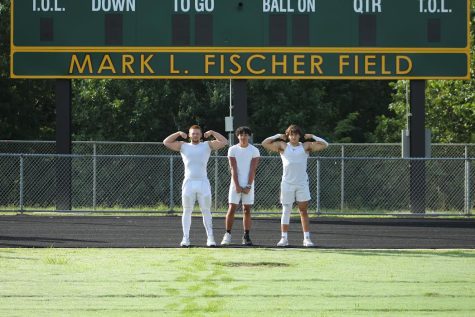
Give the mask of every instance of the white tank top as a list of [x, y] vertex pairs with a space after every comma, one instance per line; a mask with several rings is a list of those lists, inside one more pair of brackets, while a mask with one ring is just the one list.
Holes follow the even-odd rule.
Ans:
[[295, 185], [304, 185], [308, 183], [307, 164], [307, 159], [309, 155], [304, 149], [302, 143], [294, 147], [288, 142], [287, 145], [283, 153], [280, 153], [283, 164], [283, 172], [282, 181]]
[[190, 179], [207, 179], [207, 164], [211, 153], [211, 149], [208, 142], [200, 142], [199, 144], [185, 143], [182, 144], [180, 151], [184, 163], [185, 171], [185, 180]]

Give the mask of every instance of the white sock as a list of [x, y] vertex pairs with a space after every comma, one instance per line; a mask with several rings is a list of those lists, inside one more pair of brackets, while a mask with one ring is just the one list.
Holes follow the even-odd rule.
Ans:
[[310, 239], [310, 232], [304, 232], [304, 239]]
[[281, 235], [281, 237], [287, 239], [288, 237], [288, 232], [282, 232]]
[[191, 225], [192, 215], [192, 208], [184, 208], [182, 216], [182, 222], [183, 236], [187, 238], [189, 238], [189, 234]]

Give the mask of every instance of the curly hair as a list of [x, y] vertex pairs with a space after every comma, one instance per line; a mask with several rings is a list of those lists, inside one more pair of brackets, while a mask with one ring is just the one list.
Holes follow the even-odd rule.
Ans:
[[252, 130], [248, 127], [246, 126], [242, 126], [242, 127], [237, 128], [235, 132], [235, 135], [238, 136], [244, 134], [246, 134], [250, 136], [252, 135]]
[[303, 131], [298, 125], [292, 124], [286, 129], [285, 133], [288, 137], [291, 134], [297, 134], [301, 137], [305, 136], [304, 135]]

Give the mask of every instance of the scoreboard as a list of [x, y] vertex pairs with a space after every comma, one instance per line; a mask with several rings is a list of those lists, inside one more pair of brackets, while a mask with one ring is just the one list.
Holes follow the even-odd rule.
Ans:
[[11, 78], [151, 78], [214, 79], [219, 78], [252, 79], [470, 79], [469, 0], [11, 0]]

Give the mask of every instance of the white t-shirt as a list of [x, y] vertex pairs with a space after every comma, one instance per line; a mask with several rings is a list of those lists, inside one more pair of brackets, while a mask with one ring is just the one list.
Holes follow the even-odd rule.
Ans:
[[295, 185], [304, 185], [308, 183], [307, 166], [307, 159], [309, 155], [304, 149], [303, 145], [299, 141], [299, 145], [295, 146], [295, 147], [288, 143], [283, 153], [280, 153], [283, 164], [283, 172], [282, 181]]
[[190, 179], [207, 179], [207, 164], [211, 153], [211, 149], [208, 142], [200, 142], [199, 144], [185, 143], [182, 144], [180, 151], [184, 163], [185, 171], [185, 180]]
[[[246, 147], [242, 147], [238, 144], [231, 146], [228, 150], [228, 157], [235, 157], [237, 165], [238, 179], [239, 185], [244, 188], [248, 183], [249, 178], [250, 166], [252, 159], [260, 156], [259, 150], [254, 146], [250, 144]], [[235, 184], [231, 180], [231, 185]]]

